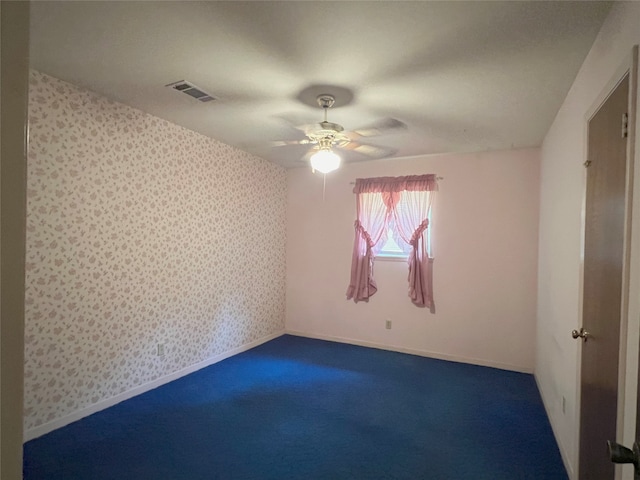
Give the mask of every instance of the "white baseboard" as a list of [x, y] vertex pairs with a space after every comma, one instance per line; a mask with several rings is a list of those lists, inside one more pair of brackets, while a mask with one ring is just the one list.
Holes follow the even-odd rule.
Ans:
[[539, 392], [542, 399], [542, 402], [553, 431], [556, 442], [560, 451], [561, 456], [568, 475], [569, 479], [572, 480], [576, 479], [575, 473], [572, 465], [570, 461], [567, 453], [563, 445], [560, 441], [560, 438], [554, 424], [550, 409], [547, 403], [545, 394], [540, 384], [536, 375], [534, 373], [534, 377]]
[[151, 390], [206, 367], [243, 352], [283, 335], [285, 332], [281, 331], [246, 344], [187, 367], [175, 372], [139, 386], [110, 398], [101, 401], [62, 417], [30, 429], [24, 432], [24, 441], [26, 442], [88, 416], [110, 407], [123, 401]]
[[[426, 357], [484, 366], [525, 373], [533, 373], [531, 368], [473, 358], [463, 357], [441, 353], [380, 344], [353, 339], [320, 334], [309, 333], [287, 329], [270, 335], [215, 356], [165, 376], [159, 378], [113, 397], [106, 399], [62, 417], [25, 431], [24, 436], [24, 442], [31, 440], [76, 421], [117, 404], [123, 401], [151, 390], [206, 367], [243, 352], [285, 334], [331, 341], [416, 355]], [[561, 447], [561, 452], [566, 465], [566, 456]]]
[[292, 335], [337, 342], [391, 351], [438, 359], [457, 362], [489, 367], [518, 372], [532, 374], [534, 370], [530, 367], [526, 367], [487, 360], [453, 355], [430, 351], [413, 349], [397, 346], [380, 344], [366, 341], [328, 335], [304, 332], [294, 330], [286, 329], [284, 333]]

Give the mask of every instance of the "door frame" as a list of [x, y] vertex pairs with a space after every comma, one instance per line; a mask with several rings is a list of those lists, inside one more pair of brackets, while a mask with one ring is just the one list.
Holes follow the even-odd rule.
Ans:
[[[640, 351], [640, 194], [633, 195], [633, 191], [640, 192], [640, 159], [635, 147], [635, 138], [640, 135], [636, 109], [638, 84], [638, 47], [636, 44], [585, 114], [583, 125], [583, 161], [587, 160], [589, 122], [625, 76], [629, 74], [629, 101], [628, 136], [626, 162], [625, 211], [623, 254], [624, 255], [622, 288], [618, 382], [617, 427], [617, 439], [611, 439], [624, 444], [632, 444], [635, 437], [636, 411], [636, 400], [640, 386], [638, 378], [638, 367]], [[586, 224], [587, 168], [582, 172], [583, 192], [581, 211], [580, 256], [578, 308], [578, 328], [583, 324], [585, 230]], [[577, 427], [574, 433], [574, 445], [573, 472], [577, 478], [579, 473], [581, 389], [582, 341], [577, 349], [576, 390], [576, 407], [574, 411], [574, 423]], [[623, 480], [623, 467], [617, 464], [615, 472], [615, 480]], [[632, 478], [632, 469], [630, 477], [624, 472], [625, 478]], [[630, 291], [638, 294], [630, 295]]]
[[2, 294], [0, 300], [0, 422], [2, 426], [0, 437], [0, 478], [22, 478], [23, 466], [23, 412], [24, 306], [26, 195], [26, 174], [27, 110], [28, 90], [29, 14], [30, 6], [28, 2], [2, 2], [0, 6], [0, 39], [2, 55], [0, 66], [2, 84], [0, 118], [1, 123], [0, 136], [2, 145], [0, 149], [1, 205], [1, 274]]

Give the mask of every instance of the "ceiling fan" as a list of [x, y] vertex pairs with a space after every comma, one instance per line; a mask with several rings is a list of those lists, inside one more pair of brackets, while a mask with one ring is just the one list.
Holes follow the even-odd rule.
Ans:
[[336, 169], [340, 166], [341, 158], [333, 149], [341, 149], [353, 151], [372, 158], [381, 158], [394, 154], [394, 149], [362, 143], [356, 140], [361, 137], [369, 137], [389, 133], [395, 130], [406, 130], [406, 125], [402, 122], [393, 118], [389, 118], [363, 129], [345, 132], [343, 125], [327, 121], [327, 112], [335, 103], [335, 97], [330, 94], [322, 94], [317, 96], [317, 103], [324, 111], [324, 120], [318, 124], [295, 127], [304, 131], [307, 138], [297, 141], [285, 141], [273, 142], [273, 146], [278, 146], [295, 144], [312, 145], [309, 159], [313, 170], [323, 173], [327, 173]]

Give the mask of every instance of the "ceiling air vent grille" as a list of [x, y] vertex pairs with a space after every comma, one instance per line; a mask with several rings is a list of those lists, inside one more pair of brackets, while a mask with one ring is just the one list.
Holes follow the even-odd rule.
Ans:
[[166, 86], [174, 89], [180, 92], [184, 93], [201, 102], [207, 102], [216, 100], [216, 97], [209, 94], [192, 84], [186, 81], [183, 80], [166, 85]]

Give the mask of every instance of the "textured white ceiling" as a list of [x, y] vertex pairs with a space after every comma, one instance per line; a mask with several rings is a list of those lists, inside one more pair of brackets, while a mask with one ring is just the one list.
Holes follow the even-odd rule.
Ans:
[[[329, 120], [344, 125], [348, 131], [391, 117], [406, 123], [407, 130], [361, 140], [398, 150], [389, 158], [425, 154], [539, 146], [610, 8], [610, 2], [475, 1], [467, 2], [332, 2], [328, 1], [278, 2], [63, 2], [31, 2], [31, 65], [36, 69], [248, 151], [287, 167], [302, 166], [308, 145], [271, 146], [271, 140], [301, 140], [305, 135], [293, 126], [321, 121], [323, 112], [313, 103], [316, 92], [336, 93], [337, 106], [329, 111]], [[200, 103], [163, 85], [186, 79], [220, 99], [214, 102]], [[355, 152], [345, 152], [347, 162], [368, 158]]]

